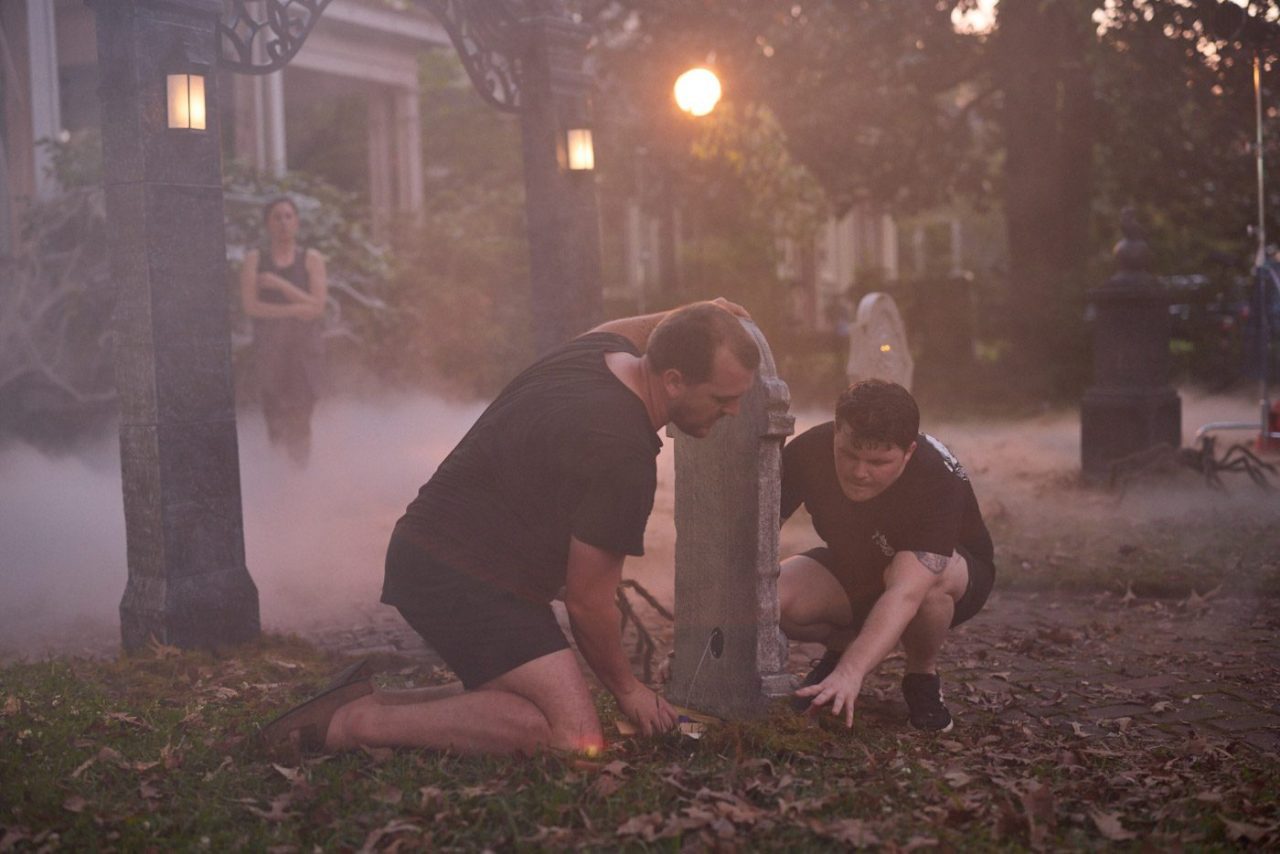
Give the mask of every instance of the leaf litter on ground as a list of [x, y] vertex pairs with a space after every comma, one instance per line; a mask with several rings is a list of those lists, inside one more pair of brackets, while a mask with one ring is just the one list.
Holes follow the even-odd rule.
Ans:
[[[1083, 626], [1067, 634], [1032, 630], [996, 636], [987, 647], [988, 680], [977, 686], [957, 730], [940, 739], [906, 730], [892, 673], [872, 678], [851, 732], [829, 718], [803, 719], [782, 708], [762, 722], [706, 723], [703, 738], [619, 736], [598, 759], [549, 753], [519, 759], [467, 758], [433, 752], [381, 749], [274, 764], [251, 746], [256, 726], [321, 686], [342, 662], [294, 639], [273, 639], [216, 655], [156, 649], [153, 654], [114, 661], [77, 660], [10, 665], [4, 669], [0, 730], [0, 791], [22, 793], [0, 806], [0, 840], [36, 848], [57, 834], [56, 847], [187, 847], [207, 837], [214, 848], [394, 850], [399, 848], [612, 847], [627, 843], [701, 847], [804, 848], [884, 846], [905, 850], [934, 846], [1093, 847], [1144, 840], [1154, 845], [1212, 847], [1280, 845], [1278, 790], [1271, 758], [1207, 731], [1174, 738], [1139, 724], [1103, 727], [1079, 718], [1077, 731], [1062, 724], [1061, 698], [1007, 699], [1028, 682], [1025, 671], [1000, 665], [1016, 649], [1026, 660], [1057, 660], [1059, 647], [1098, 655], [1110, 638], [1102, 628]], [[1073, 694], [1126, 700], [1113, 686], [1076, 685]], [[1182, 700], [1134, 690], [1131, 697], [1148, 707]], [[600, 695], [601, 719], [617, 720], [612, 702]]]

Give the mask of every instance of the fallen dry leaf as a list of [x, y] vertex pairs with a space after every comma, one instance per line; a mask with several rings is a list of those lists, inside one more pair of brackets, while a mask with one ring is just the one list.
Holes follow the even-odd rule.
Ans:
[[262, 810], [250, 804], [245, 807], [251, 812], [266, 821], [276, 823], [287, 821], [295, 815], [287, 811], [292, 802], [293, 796], [291, 792], [286, 792], [273, 799], [268, 810]]
[[376, 763], [380, 764], [391, 760], [394, 756], [394, 750], [390, 748], [378, 747], [371, 747], [362, 745], [361, 750], [369, 756]]
[[30, 831], [24, 827], [11, 826], [6, 829], [0, 839], [0, 852], [7, 852], [14, 849], [19, 842], [31, 839]]
[[22, 709], [22, 702], [17, 696], [11, 695], [7, 695], [2, 710], [3, 715], [10, 716], [20, 713]]
[[291, 768], [277, 764], [272, 763], [272, 768], [288, 781], [292, 783], [297, 783], [303, 780], [305, 775], [301, 768]]
[[109, 720], [115, 720], [146, 731], [154, 731], [154, 727], [135, 716], [122, 712], [108, 712], [103, 716]]
[[809, 823], [809, 828], [819, 835], [824, 836], [853, 847], [866, 847], [880, 845], [880, 839], [873, 831], [868, 828], [862, 820], [850, 818], [824, 823], [816, 820]]
[[1031, 845], [1038, 848], [1044, 844], [1050, 831], [1056, 826], [1056, 817], [1055, 802], [1052, 789], [1044, 784], [1034, 783], [1020, 795], [1020, 800], [1027, 818], [1029, 838]]
[[422, 809], [435, 808], [437, 809], [444, 806], [444, 792], [441, 788], [434, 786], [424, 786], [419, 789], [420, 805]]
[[1224, 825], [1228, 838], [1233, 841], [1246, 840], [1250, 842], [1259, 842], [1276, 830], [1276, 826], [1264, 827], [1239, 821], [1228, 820], [1225, 816], [1219, 816]]
[[399, 805], [403, 801], [404, 793], [399, 787], [392, 785], [388, 785], [372, 796], [374, 800], [393, 806]]
[[79, 814], [87, 807], [88, 803], [81, 795], [72, 795], [65, 799], [62, 805], [63, 809], [73, 813]]
[[588, 789], [591, 794], [600, 798], [608, 798], [622, 788], [623, 784], [622, 780], [616, 776], [608, 774], [601, 774], [594, 779]]
[[147, 646], [149, 652], [157, 659], [162, 659], [180, 656], [182, 654], [182, 650], [175, 646], [167, 645], [160, 642], [154, 635], [150, 635]]
[[655, 811], [634, 816], [623, 823], [615, 830], [615, 834], [621, 836], [637, 836], [646, 841], [654, 841], [663, 825], [664, 816], [661, 812]]
[[1118, 815], [1103, 812], [1099, 810], [1090, 811], [1090, 816], [1100, 833], [1107, 839], [1113, 841], [1122, 841], [1136, 838], [1137, 834], [1125, 829]]
[[420, 834], [422, 831], [420, 827], [409, 821], [401, 819], [393, 819], [383, 826], [370, 832], [361, 848], [359, 854], [369, 854], [377, 850], [377, 846], [384, 838], [398, 834], [409, 833]]

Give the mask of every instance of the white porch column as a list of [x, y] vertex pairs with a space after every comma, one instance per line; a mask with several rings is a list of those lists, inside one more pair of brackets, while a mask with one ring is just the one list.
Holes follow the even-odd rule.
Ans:
[[422, 132], [419, 107], [419, 92], [412, 89], [396, 89], [393, 107], [396, 132], [394, 136], [397, 148], [396, 183], [398, 211], [416, 215], [423, 209], [424, 199], [422, 147]]
[[10, 197], [9, 174], [9, 163], [6, 144], [4, 138], [0, 134], [0, 255], [8, 254], [12, 248], [13, 235], [12, 208], [12, 201]]
[[962, 233], [961, 223], [958, 217], [953, 217], [950, 222], [951, 238], [951, 274], [959, 274], [963, 269], [963, 256]]
[[394, 182], [392, 176], [393, 153], [392, 136], [392, 109], [389, 98], [382, 92], [376, 89], [371, 92], [368, 103], [368, 153], [370, 206], [373, 218], [373, 234], [376, 239], [384, 240], [389, 236], [388, 231], [394, 206]]
[[887, 278], [891, 280], [897, 280], [902, 275], [899, 266], [899, 231], [892, 216], [885, 214], [881, 216], [882, 240], [881, 250], [882, 266]]
[[[53, 0], [26, 0], [27, 26], [29, 53], [32, 136], [34, 141], [57, 139], [62, 132], [55, 14]], [[34, 181], [36, 198], [47, 198], [57, 190], [56, 180], [48, 173], [52, 158], [47, 146], [36, 145], [34, 161], [35, 169]]]
[[267, 75], [263, 78], [262, 99], [262, 122], [265, 151], [265, 165], [268, 172], [275, 176], [282, 176], [287, 170], [285, 119], [284, 70]]

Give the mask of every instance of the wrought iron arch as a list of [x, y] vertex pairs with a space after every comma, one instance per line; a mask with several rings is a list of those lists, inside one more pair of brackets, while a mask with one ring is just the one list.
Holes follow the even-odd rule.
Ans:
[[[529, 19], [537, 12], [538, 0], [412, 0], [432, 13], [445, 29], [469, 77], [478, 93], [493, 107], [508, 112], [520, 112], [524, 57], [529, 49]], [[217, 25], [220, 65], [235, 72], [262, 75], [282, 69], [294, 58], [331, 0], [224, 0], [224, 12]]]

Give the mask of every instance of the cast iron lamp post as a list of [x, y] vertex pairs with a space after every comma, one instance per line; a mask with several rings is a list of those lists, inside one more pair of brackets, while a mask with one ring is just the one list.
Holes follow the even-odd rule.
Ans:
[[120, 442], [129, 578], [120, 607], [123, 646], [133, 651], [153, 640], [184, 647], [209, 647], [250, 640], [259, 633], [258, 596], [245, 564], [237, 440], [232, 379], [217, 92], [215, 31], [222, 0], [94, 0], [100, 65], [105, 189], [112, 275], [118, 292], [115, 320], [116, 381], [120, 399]]
[[1121, 220], [1123, 237], [1114, 250], [1118, 269], [1102, 287], [1091, 290], [1089, 296], [1095, 309], [1094, 354], [1094, 382], [1084, 394], [1081, 411], [1081, 456], [1083, 473], [1090, 479], [1108, 478], [1116, 461], [1164, 443], [1173, 449], [1181, 446], [1181, 401], [1170, 383], [1170, 337], [1169, 295], [1149, 269], [1151, 252], [1133, 209], [1124, 210]]

